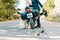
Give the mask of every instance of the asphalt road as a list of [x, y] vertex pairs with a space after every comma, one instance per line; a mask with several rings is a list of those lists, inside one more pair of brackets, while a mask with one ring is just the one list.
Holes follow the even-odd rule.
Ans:
[[[38, 28], [31, 30], [33, 29], [29, 29], [32, 31], [28, 31], [28, 29], [23, 29], [19, 28], [22, 26], [19, 27], [20, 20], [19, 22], [19, 20], [15, 20], [15, 21], [1, 22], [0, 23], [0, 40], [30, 40], [28, 39], [33, 40], [60, 40], [60, 23], [52, 22], [41, 20], [41, 24], [42, 28], [36, 29]], [[40, 34], [40, 36], [36, 36], [36, 32], [39, 32]], [[42, 29], [44, 29], [44, 33], [40, 33], [41, 30]], [[30, 32], [30, 34], [27, 33]], [[40, 31], [38, 31], [39, 29]], [[21, 23], [22, 25], [22, 22]]]

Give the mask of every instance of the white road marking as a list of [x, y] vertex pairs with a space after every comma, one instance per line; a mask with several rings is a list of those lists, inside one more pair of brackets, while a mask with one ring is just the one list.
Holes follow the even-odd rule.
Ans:
[[[41, 39], [33, 38], [22, 38], [10, 37], [0, 37], [0, 40], [39, 40]], [[60, 38], [60, 36], [49, 36], [50, 39], [51, 38]], [[19, 36], [33, 36], [31, 35], [16, 35]], [[48, 37], [48, 36], [44, 36], [47, 37]]]
[[29, 36], [33, 36], [31, 35], [14, 35], [17, 36], [24, 36], [28, 37]]
[[12, 27], [19, 27], [17, 26], [9, 26]]
[[0, 37], [0, 40], [39, 40], [41, 39], [33, 38], [20, 38], [8, 37], [2, 37], [4, 38]]
[[[44, 35], [44, 37], [49, 37], [49, 38], [60, 38], [60, 36], [47, 36], [47, 35]], [[26, 36], [27, 38], [28, 36], [32, 36], [32, 35], [16, 35], [16, 36]], [[36, 36], [36, 37], [41, 37], [41, 36]], [[35, 35], [34, 35], [35, 36]], [[42, 37], [43, 37], [43, 36]]]
[[49, 36], [49, 38], [60, 38], [60, 36]]

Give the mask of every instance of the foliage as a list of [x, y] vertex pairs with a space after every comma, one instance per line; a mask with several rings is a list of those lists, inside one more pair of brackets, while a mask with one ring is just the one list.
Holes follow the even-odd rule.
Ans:
[[13, 0], [0, 0], [0, 21], [9, 20], [15, 19], [14, 18], [13, 14], [15, 13], [14, 3]]
[[48, 13], [53, 10], [54, 6], [55, 8], [54, 1], [55, 0], [47, 0], [47, 1], [44, 5], [44, 7], [47, 11]]
[[[51, 21], [56, 22], [60, 22], [60, 17], [58, 16], [50, 15], [53, 13], [51, 13], [53, 10], [55, 6], [54, 4], [54, 0], [47, 0], [47, 1], [44, 6], [47, 11], [49, 16], [45, 19]], [[59, 0], [57, 0], [57, 1], [58, 1]]]

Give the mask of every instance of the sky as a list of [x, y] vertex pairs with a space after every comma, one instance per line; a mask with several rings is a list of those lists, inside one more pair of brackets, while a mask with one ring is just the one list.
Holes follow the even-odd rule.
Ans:
[[[24, 9], [25, 8], [27, 4], [26, 4], [25, 0], [18, 0], [18, 2], [16, 6], [18, 6], [16, 8]], [[48, 0], [39, 0], [43, 6], [43, 4]]]
[[43, 4], [48, 0], [38, 0]]

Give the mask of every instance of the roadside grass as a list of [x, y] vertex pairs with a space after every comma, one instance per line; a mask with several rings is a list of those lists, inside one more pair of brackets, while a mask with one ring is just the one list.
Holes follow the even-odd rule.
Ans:
[[18, 16], [11, 16], [7, 18], [0, 18], [0, 22], [8, 21], [15, 20], [19, 20], [21, 18]]
[[50, 15], [46, 18], [44, 18], [48, 21], [57, 22], [60, 22], [60, 17], [58, 16], [54, 16]]

